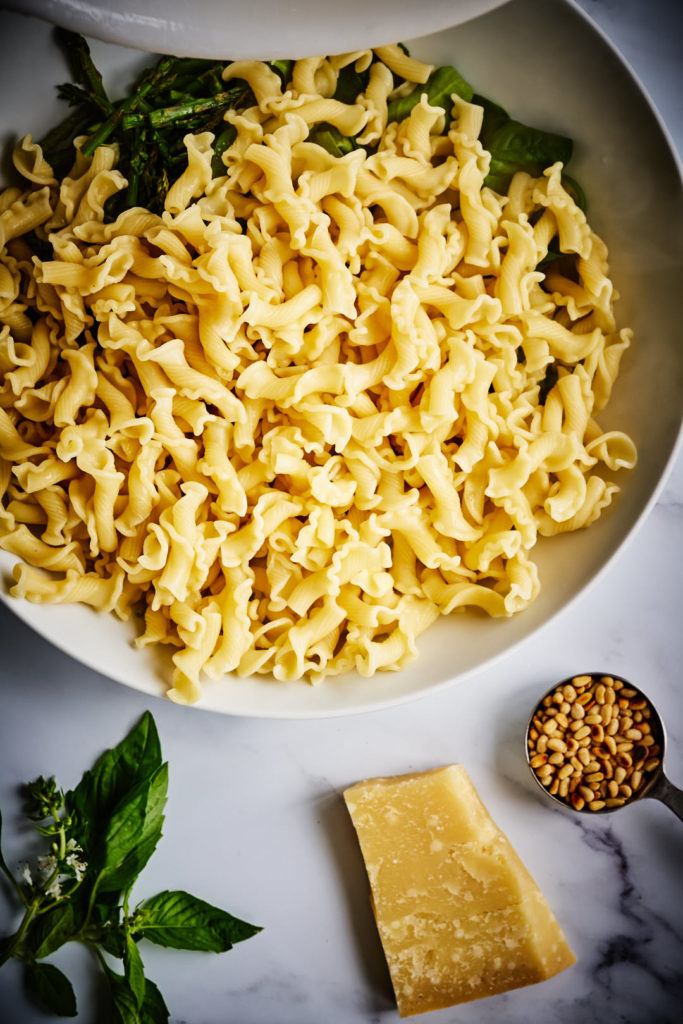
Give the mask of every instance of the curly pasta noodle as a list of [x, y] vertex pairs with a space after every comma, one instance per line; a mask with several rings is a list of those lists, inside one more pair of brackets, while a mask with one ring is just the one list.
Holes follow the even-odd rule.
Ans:
[[[453, 119], [444, 135], [444, 113], [422, 99], [402, 123], [386, 123], [393, 69], [419, 83], [432, 70], [391, 47], [380, 49], [366, 92], [350, 105], [331, 98], [341, 67], [370, 65], [371, 52], [296, 62], [288, 89], [264, 63], [239, 62], [225, 71], [250, 83], [257, 105], [226, 117], [237, 129], [220, 177], [212, 177], [213, 135], [187, 136], [188, 167], [169, 190], [163, 215], [132, 208], [106, 224], [103, 204], [123, 183], [112, 147], [102, 146], [59, 183], [30, 136], [16, 148], [16, 165], [29, 184], [0, 194], [0, 545], [17, 556], [12, 593], [32, 601], [82, 602], [125, 618], [144, 609], [138, 644], [171, 644], [174, 672], [169, 696], [184, 703], [199, 698], [202, 678], [268, 673], [282, 680], [402, 668], [417, 655], [417, 638], [439, 615], [474, 607], [496, 617], [519, 613], [539, 594], [539, 579], [531, 554], [538, 537], [587, 526], [598, 518], [618, 489], [603, 469], [632, 468], [637, 454], [627, 435], [602, 431], [595, 418], [608, 400], [630, 333], [615, 326], [605, 247], [563, 187], [559, 163], [537, 178], [518, 173], [505, 197], [482, 185], [491, 159], [479, 142], [482, 108], [453, 97]], [[321, 121], [377, 146], [335, 157], [308, 138]], [[538, 267], [555, 236], [576, 270]], [[40, 260], [25, 234], [36, 230], [52, 243], [54, 258]], [[541, 389], [550, 365], [557, 377], [546, 398]]]

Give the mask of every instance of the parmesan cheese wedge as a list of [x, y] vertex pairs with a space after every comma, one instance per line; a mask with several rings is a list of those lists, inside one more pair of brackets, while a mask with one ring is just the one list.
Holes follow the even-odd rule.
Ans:
[[506, 837], [493, 822], [462, 765], [453, 765], [422, 773], [362, 781], [346, 790], [344, 797], [357, 833], [370, 882], [373, 907], [400, 1013], [404, 1017], [449, 1006], [545, 980], [576, 961], [544, 897]]

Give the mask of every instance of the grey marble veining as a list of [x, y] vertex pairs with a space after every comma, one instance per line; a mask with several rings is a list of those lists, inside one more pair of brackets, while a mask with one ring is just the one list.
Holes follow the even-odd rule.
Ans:
[[[173, 1010], [172, 1024], [389, 1024], [398, 1019], [369, 903], [360, 853], [341, 795], [345, 786], [367, 775], [417, 770], [455, 761], [464, 762], [485, 802], [544, 891], [577, 955], [577, 965], [546, 983], [427, 1016], [430, 1024], [674, 1024], [683, 1020], [683, 826], [661, 805], [648, 800], [612, 815], [588, 820], [548, 805], [528, 775], [519, 749], [526, 717], [539, 693], [566, 674], [567, 662], [624, 674], [655, 698], [668, 730], [667, 770], [673, 782], [683, 783], [683, 721], [680, 692], [682, 579], [683, 459], [679, 456], [659, 501], [625, 552], [573, 607], [499, 664], [457, 685], [411, 704], [353, 718], [303, 722], [241, 720], [194, 712], [129, 691], [63, 656], [0, 606], [0, 804], [5, 819], [4, 851], [12, 863], [25, 849], [16, 828], [18, 782], [56, 769], [64, 786], [71, 786], [104, 746], [112, 745], [151, 703], [171, 770], [169, 806], [164, 838], [135, 895], [138, 899], [164, 888], [185, 888], [264, 926], [262, 934], [223, 956], [183, 954], [148, 946], [142, 951], [148, 973], [159, 984]], [[677, 145], [683, 150], [683, 95], [680, 3], [667, 0], [580, 0], [580, 4], [622, 51], [650, 91]], [[16, 964], [0, 971], [0, 1024], [43, 1024], [47, 1019], [25, 1001]], [[99, 1024], [101, 1018], [87, 955], [68, 947], [57, 961], [77, 983], [82, 1008], [77, 1024]], [[0, 883], [0, 935], [9, 921], [7, 893]]]

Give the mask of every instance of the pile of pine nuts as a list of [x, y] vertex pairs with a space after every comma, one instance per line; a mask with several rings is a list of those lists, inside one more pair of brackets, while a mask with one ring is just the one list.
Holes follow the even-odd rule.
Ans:
[[608, 676], [579, 675], [559, 686], [545, 697], [536, 710], [530, 724], [527, 741], [529, 764], [539, 781], [550, 793], [579, 811], [595, 811], [622, 806], [639, 790], [643, 789], [660, 765], [661, 748], [647, 699], [621, 680]]

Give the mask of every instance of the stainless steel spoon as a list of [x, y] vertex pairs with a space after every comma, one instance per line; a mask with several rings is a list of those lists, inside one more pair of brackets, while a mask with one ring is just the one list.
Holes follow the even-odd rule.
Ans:
[[[527, 763], [534, 779], [546, 796], [565, 808], [578, 813], [595, 814], [607, 813], [646, 798], [657, 799], [666, 805], [679, 819], [683, 821], [683, 790], [672, 784], [666, 776], [664, 770], [664, 760], [666, 744], [666, 735], [663, 723], [653, 703], [643, 692], [625, 679], [612, 673], [591, 673], [574, 674], [552, 687], [538, 702], [531, 713], [525, 735], [525, 748]], [[644, 777], [640, 786], [618, 806], [610, 806], [608, 801], [599, 800], [605, 805], [597, 809], [591, 809], [587, 802], [582, 806], [574, 806], [569, 795], [565, 798], [557, 793], [551, 794], [549, 785], [544, 785], [538, 773], [543, 770], [540, 765], [532, 766], [531, 762], [538, 759], [536, 745], [539, 741], [533, 738], [534, 720], [548, 712], [543, 702], [565, 688], [571, 697], [574, 680], [589, 677], [591, 681], [585, 692], [609, 679], [617, 681], [628, 691], [633, 691], [636, 696], [629, 699], [636, 702], [644, 700], [649, 711], [648, 723], [655, 743], [659, 748], [659, 765]], [[560, 727], [549, 737], [565, 735], [564, 729]], [[571, 756], [565, 756], [565, 763], [571, 763]], [[571, 738], [571, 725], [565, 734]], [[569, 715], [569, 722], [577, 721]]]

